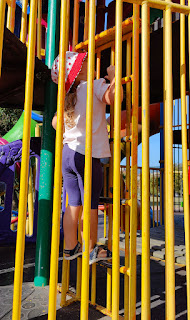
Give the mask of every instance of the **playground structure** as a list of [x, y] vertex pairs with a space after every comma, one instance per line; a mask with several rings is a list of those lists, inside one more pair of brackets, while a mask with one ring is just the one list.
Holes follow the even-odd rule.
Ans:
[[[113, 251], [113, 258], [107, 269], [107, 300], [105, 313], [111, 314], [113, 319], [119, 319], [119, 273], [125, 274], [125, 319], [134, 319], [136, 310], [136, 241], [137, 219], [137, 163], [139, 96], [141, 96], [142, 147], [142, 204], [141, 209], [142, 215], [142, 319], [150, 319], [150, 248], [149, 244], [150, 232], [149, 167], [149, 139], [151, 124], [149, 117], [151, 110], [150, 103], [163, 101], [164, 107], [164, 160], [164, 176], [161, 170], [164, 195], [165, 220], [166, 240], [166, 319], [175, 319], [175, 276], [174, 253], [173, 180], [173, 141], [172, 120], [173, 98], [181, 98], [181, 102], [183, 169], [183, 194], [185, 227], [187, 294], [187, 312], [190, 317], [189, 256], [189, 202], [187, 146], [186, 95], [186, 83], [189, 90], [188, 79], [189, 71], [185, 61], [185, 42], [187, 33], [185, 27], [185, 14], [189, 14], [190, 8], [182, 1], [178, 4], [167, 1], [163, 2], [158, 0], [136, 1], [131, 0], [134, 16], [123, 21], [122, 12], [124, 3], [120, 0], [116, 0], [116, 22], [114, 27], [95, 35], [95, 0], [85, 1], [84, 41], [78, 44], [79, 2], [75, 0], [72, 50], [88, 50], [88, 58], [87, 130], [85, 166], [84, 233], [82, 262], [78, 259], [77, 278], [77, 294], [70, 302], [81, 299], [81, 320], [88, 319], [89, 287], [89, 253], [89, 217], [91, 190], [91, 159], [92, 99], [94, 58], [96, 53], [96, 67], [98, 79], [106, 65], [105, 61], [110, 55], [110, 63], [116, 66], [116, 84], [115, 105], [110, 107], [110, 141], [112, 156], [109, 165], [108, 214], [109, 218], [108, 245]], [[28, 45], [25, 99], [19, 97], [25, 107], [21, 177], [14, 287], [13, 310], [13, 319], [20, 319], [20, 305], [22, 289], [22, 277], [27, 198], [31, 114], [32, 106], [40, 106], [44, 105], [44, 130], [43, 135], [49, 137], [42, 142], [41, 158], [38, 226], [42, 225], [43, 216], [46, 212], [45, 238], [37, 238], [37, 252], [35, 284], [47, 284], [49, 280], [47, 266], [51, 227], [51, 208], [53, 184], [53, 171], [54, 135], [50, 128], [51, 119], [56, 109], [57, 88], [48, 77], [48, 69], [36, 60], [37, 72], [34, 67], [36, 35], [37, 1], [30, 0], [30, 18], [28, 36]], [[65, 52], [69, 45], [69, 1], [62, 1], [60, 13], [60, 73], [58, 89], [57, 114], [59, 118], [56, 135], [54, 187], [52, 229], [52, 241], [49, 304], [49, 319], [56, 319], [56, 300], [61, 201], [61, 153], [62, 147], [64, 98], [65, 94], [64, 79]], [[150, 7], [163, 10], [164, 21], [163, 36], [163, 70], [163, 82], [157, 73], [158, 95], [155, 86], [149, 57], [154, 56], [153, 51], [150, 56], [150, 45], [161, 32], [150, 35]], [[57, 52], [55, 39], [59, 32], [55, 25], [59, 15], [58, 5], [57, 1], [49, 1], [48, 18], [47, 42], [45, 63], [50, 69]], [[179, 29], [178, 21], [172, 28], [172, 11], [180, 13], [180, 77], [172, 74], [172, 29]], [[121, 177], [120, 160], [121, 130], [126, 130], [126, 174], [125, 195], [120, 192]], [[4, 26], [6, 0], [0, 0], [0, 55], [7, 42], [3, 40], [3, 34], [15, 43], [18, 42]], [[121, 203], [125, 217], [125, 266], [119, 266], [119, 240]], [[66, 295], [68, 291], [69, 263], [63, 259], [62, 293], [61, 305], [66, 305]], [[120, 92], [121, 83], [126, 86], [126, 121], [125, 128], [122, 127]], [[14, 31], [15, 0], [8, 0], [7, 26], [10, 31]], [[21, 27], [21, 41], [25, 44], [27, 22], [26, 15], [27, 1], [23, 1], [23, 13]], [[92, 266], [92, 286], [91, 303], [95, 305], [96, 264]], [[38, 23], [37, 52], [41, 59], [40, 29], [42, 24]], [[139, 56], [140, 6], [142, 7], [141, 18], [141, 60]], [[6, 58], [4, 53], [2, 68], [1, 86], [6, 76], [4, 65]], [[45, 260], [39, 266], [39, 252], [45, 250]], [[46, 75], [46, 83], [38, 79], [40, 70]], [[38, 5], [38, 21], [41, 21], [41, 5], [39, 0]], [[37, 98], [44, 87], [46, 91], [45, 98], [42, 93], [39, 103]], [[122, 61], [122, 43], [126, 43], [124, 58]], [[40, 91], [33, 81], [41, 81]], [[140, 91], [139, 95], [139, 81], [140, 67], [141, 71]], [[46, 194], [40, 193], [47, 184]], [[179, 44], [175, 55], [179, 57]], [[131, 172], [130, 169], [130, 144], [131, 146]], [[47, 269], [40, 274], [37, 269]], [[132, 133], [130, 136], [130, 123], [132, 123]], [[101, 9], [101, 0], [96, 12]], [[180, 93], [178, 87], [179, 79], [181, 84]], [[172, 91], [172, 82], [174, 82], [174, 95]], [[109, 49], [109, 55], [103, 53]], [[44, 172], [47, 178], [43, 180]]]

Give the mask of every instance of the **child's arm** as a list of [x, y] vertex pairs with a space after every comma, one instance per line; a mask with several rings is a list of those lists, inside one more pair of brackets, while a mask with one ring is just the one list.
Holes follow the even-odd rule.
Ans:
[[[113, 66], [109, 66], [107, 69], [107, 71], [108, 75], [104, 77], [110, 81], [110, 85], [104, 94], [102, 101], [108, 105], [112, 105], [114, 104], [115, 88], [115, 67]], [[123, 88], [121, 85], [121, 103], [123, 100]]]
[[56, 112], [52, 120], [52, 126], [56, 131], [57, 121], [57, 112]]
[[[52, 126], [56, 131], [57, 123], [57, 111], [54, 115], [53, 119], [52, 120]], [[64, 130], [64, 125], [63, 128], [63, 133], [65, 129]]]

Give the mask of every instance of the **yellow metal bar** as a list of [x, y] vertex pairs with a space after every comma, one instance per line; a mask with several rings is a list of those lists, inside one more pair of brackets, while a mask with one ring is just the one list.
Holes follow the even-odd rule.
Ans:
[[38, 0], [38, 16], [37, 33], [37, 56], [41, 61], [41, 54], [42, 38], [42, 27], [41, 23], [42, 17], [42, 0]]
[[[140, 169], [140, 230], [142, 230], [142, 169]], [[150, 196], [149, 198], [149, 203], [150, 201]]]
[[12, 0], [11, 3], [11, 4], [9, 7], [8, 5], [7, 21], [7, 28], [13, 33], [14, 33], [15, 19], [15, 12], [16, 4], [16, 0]]
[[75, 0], [74, 3], [74, 11], [73, 28], [73, 41], [72, 46], [74, 52], [75, 50], [75, 46], [77, 45], [78, 41], [78, 36], [79, 20], [79, 0]]
[[83, 233], [83, 245], [82, 268], [82, 274], [81, 307], [80, 320], [88, 320], [88, 310], [89, 288], [89, 248], [90, 226], [90, 215], [89, 213], [91, 209], [91, 185], [92, 163], [92, 132], [93, 98], [93, 86], [95, 63], [94, 59], [95, 53], [95, 42], [94, 38], [95, 30], [95, 23], [96, 5], [95, 0], [90, 0], [89, 5], [89, 14], [90, 12], [89, 21], [89, 40], [88, 57], [87, 92], [86, 117], [86, 127], [85, 162], [85, 166], [84, 189], [85, 190], [84, 197], [84, 210]]
[[[77, 275], [76, 292], [76, 297], [79, 299], [81, 296], [81, 280], [82, 266], [82, 262], [81, 258], [78, 258], [77, 261]], [[79, 215], [78, 232], [78, 240], [81, 244], [82, 243], [81, 230], [81, 223], [82, 209], [82, 205], [81, 208]]]
[[[120, 181], [121, 195], [122, 200], [124, 196], [123, 180], [122, 170], [122, 168], [120, 171]], [[123, 233], [124, 229], [122, 228], [124, 228], [123, 224], [124, 225], [123, 221], [124, 213], [124, 209], [122, 205], [120, 207], [121, 223], [120, 222], [121, 226], [121, 233]]]
[[142, 30], [141, 28], [142, 36], [142, 56], [141, 60], [142, 72], [141, 82], [142, 86], [142, 204], [142, 255], [141, 274], [143, 275], [141, 278], [141, 319], [144, 320], [151, 319], [150, 308], [150, 220], [149, 183], [149, 137], [150, 133], [149, 122], [150, 112], [149, 108], [150, 102], [150, 39], [150, 10], [147, 3], [146, 1], [142, 6]]
[[122, 84], [124, 84], [128, 82], [131, 82], [132, 80], [132, 76], [128, 76], [128, 77], [121, 78], [123, 79], [121, 80]]
[[[113, 195], [111, 191], [113, 187], [113, 138], [114, 118], [114, 106], [110, 104], [110, 138], [111, 142], [110, 143], [110, 147], [111, 157], [109, 163], [109, 183], [108, 196], [113, 199]], [[110, 267], [107, 271], [107, 295], [106, 306], [108, 311], [111, 311], [112, 297], [112, 271]], [[112, 233], [113, 213], [113, 206], [109, 204], [108, 219], [108, 249], [112, 251]], [[111, 48], [111, 65], [115, 65], [115, 48], [113, 45]]]
[[2, 61], [2, 57], [3, 43], [4, 29], [5, 13], [6, 2], [5, 0], [1, 0], [0, 3], [0, 77], [1, 75], [1, 71]]
[[34, 213], [33, 196], [33, 191], [32, 180], [33, 182], [32, 175], [32, 168], [30, 167], [29, 173], [29, 177], [28, 194], [28, 209], [29, 217], [28, 215], [29, 225], [29, 236], [32, 236], [33, 232], [33, 225]]
[[28, 237], [29, 233], [29, 220], [27, 216], [26, 221], [26, 234]]
[[132, 203], [130, 221], [130, 269], [131, 271], [129, 279], [129, 319], [131, 320], [135, 318], [136, 312], [136, 242], [137, 220], [137, 158], [138, 136], [138, 106], [139, 84], [139, 6], [135, 4], [133, 6], [133, 60], [133, 75], [132, 98], [132, 135], [131, 166], [131, 195]]
[[119, 293], [120, 277], [119, 268], [120, 264], [119, 243], [120, 219], [120, 164], [121, 158], [120, 146], [121, 114], [121, 89], [122, 67], [122, 4], [122, 0], [116, 0], [116, 32], [115, 55], [115, 90], [114, 113], [114, 154], [113, 177], [113, 244], [112, 273], [112, 318], [115, 320], [119, 319], [119, 299], [120, 291]]
[[68, 260], [67, 274], [66, 284], [67, 292], [69, 291], [69, 287], [70, 277], [70, 261]]
[[84, 28], [84, 41], [88, 39], [89, 22], [89, 0], [86, 0], [85, 3], [85, 13]]
[[29, 43], [27, 55], [26, 83], [25, 87], [24, 124], [22, 150], [22, 162], [20, 182], [19, 209], [19, 215], [17, 231], [16, 253], [15, 264], [14, 284], [13, 303], [13, 312], [12, 319], [16, 320], [20, 319], [21, 303], [22, 289], [23, 271], [24, 251], [25, 243], [24, 239], [25, 235], [26, 213], [27, 204], [28, 182], [29, 155], [30, 137], [31, 115], [33, 96], [34, 65], [35, 53], [36, 31], [37, 6], [37, 2], [35, 0], [31, 0], [30, 5], [29, 35]]
[[[184, 210], [185, 232], [186, 259], [186, 269], [187, 291], [187, 319], [190, 319], [190, 229], [189, 206], [189, 197], [188, 174], [187, 150], [187, 117], [186, 112], [187, 114], [186, 97], [186, 68], [185, 45], [185, 17], [182, 13], [180, 16], [180, 76], [181, 98], [181, 115], [182, 127], [181, 131], [182, 135], [182, 146], [183, 168], [183, 192]], [[180, 4], [185, 5], [185, 0], [181, 0]], [[190, 27], [190, 20], [189, 25]], [[190, 6], [190, 1], [189, 4]]]
[[[129, 267], [129, 227], [130, 207], [126, 205], [125, 210], [125, 266], [127, 270]], [[130, 82], [126, 84], [126, 136], [130, 135], [131, 110], [131, 84]], [[125, 197], [128, 201], [130, 198], [130, 141], [126, 142], [126, 186]], [[124, 279], [124, 319], [127, 320], [129, 319], [129, 278], [127, 274], [125, 274]], [[131, 39], [130, 37], [127, 41], [126, 56], [126, 73], [128, 77], [131, 73]]]
[[[97, 49], [97, 51], [102, 51], [109, 47], [111, 47], [115, 43], [114, 39], [115, 33], [116, 28], [114, 27], [103, 31], [95, 36], [95, 46]], [[122, 22], [122, 30], [128, 33], [124, 33], [122, 37], [123, 41], [127, 39], [129, 37], [131, 37], [131, 30], [133, 22], [133, 20], [132, 18], [128, 18]], [[88, 45], [88, 40], [84, 40], [84, 41], [76, 45], [75, 49], [78, 51], [79, 50], [83, 49], [87, 49]]]
[[65, 33], [67, 21], [67, 2], [62, 0], [61, 5], [60, 34], [59, 66], [58, 96], [57, 111], [57, 125], [56, 134], [55, 157], [55, 163], [54, 186], [53, 211], [52, 226], [51, 258], [50, 267], [50, 274], [49, 297], [49, 302], [48, 319], [56, 319], [56, 306], [57, 288], [58, 266], [59, 245], [60, 223], [61, 197], [62, 187], [61, 170], [62, 162], [63, 130], [63, 117], [64, 111], [65, 89], [65, 67], [66, 35]]
[[[163, 10], [167, 9], [165, 8], [170, 8], [172, 12], [177, 12], [187, 14], [189, 14], [190, 10], [190, 8], [189, 7], [185, 5], [181, 5], [173, 2], [168, 1], [156, 0], [146, 0], [148, 3], [149, 7], [158, 9]], [[142, 5], [144, 1], [144, 0], [123, 0], [123, 2], [133, 3], [135, 4]]]
[[172, 127], [173, 115], [173, 108], [172, 67], [172, 17], [171, 8], [167, 7], [165, 14], [165, 68], [166, 66], [165, 74], [166, 94], [165, 117], [165, 144], [167, 147], [165, 155], [165, 169], [166, 177], [165, 182], [166, 188], [165, 190], [166, 204], [165, 208], [166, 216], [165, 232], [166, 258], [166, 320], [175, 319], [175, 282], [174, 249], [174, 221], [173, 198], [173, 135]]
[[100, 73], [101, 59], [101, 52], [99, 52], [101, 51], [97, 52], [96, 67], [96, 79], [99, 79], [100, 77]]
[[26, 43], [27, 26], [27, 10], [28, 0], [23, 0], [22, 5], [22, 11], [21, 24], [20, 39], [21, 42]]
[[[63, 255], [62, 272], [62, 278], [61, 295], [61, 299], [60, 306], [62, 307], [66, 305], [66, 296], [68, 289], [67, 283], [68, 275], [68, 268], [69, 268], [68, 264], [68, 260], [65, 260], [64, 257], [64, 253]], [[64, 249], [65, 247], [65, 242], [64, 244]]]

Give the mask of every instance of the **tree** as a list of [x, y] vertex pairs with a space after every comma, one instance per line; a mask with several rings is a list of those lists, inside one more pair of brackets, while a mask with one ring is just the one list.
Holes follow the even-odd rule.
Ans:
[[23, 111], [23, 110], [16, 109], [12, 109], [0, 108], [0, 137], [4, 136], [16, 123], [20, 117]]

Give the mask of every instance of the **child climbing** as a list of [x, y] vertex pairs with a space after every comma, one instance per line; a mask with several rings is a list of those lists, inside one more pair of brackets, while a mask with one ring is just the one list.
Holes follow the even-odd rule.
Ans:
[[[64, 214], [63, 223], [65, 246], [65, 259], [70, 260], [74, 259], [82, 254], [82, 247], [77, 238], [78, 219], [81, 206], [84, 204], [84, 177], [85, 155], [86, 119], [87, 81], [87, 53], [66, 52], [66, 74], [65, 83], [66, 95], [64, 109], [64, 128], [62, 162], [62, 171], [65, 189], [68, 195], [68, 205]], [[102, 260], [109, 260], [112, 256], [111, 251], [106, 247], [97, 246], [98, 208], [99, 198], [103, 184], [102, 169], [100, 159], [112, 156], [110, 152], [105, 114], [106, 106], [114, 103], [115, 85], [115, 70], [114, 66], [109, 66], [105, 78], [109, 80], [111, 84], [106, 84], [105, 79], [94, 80], [93, 103], [93, 117], [92, 140], [92, 189], [90, 231], [90, 259], [89, 264]], [[52, 69], [52, 80], [58, 84], [59, 57], [57, 57], [54, 62]], [[56, 113], [52, 121], [52, 125], [56, 130], [57, 118]], [[122, 92], [122, 100], [123, 98], [123, 90]]]

